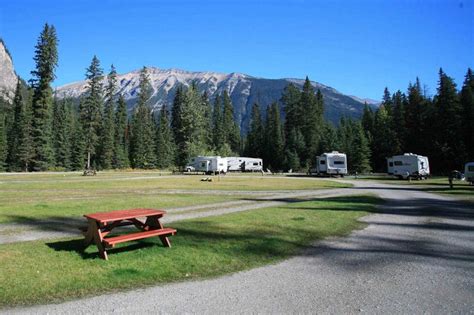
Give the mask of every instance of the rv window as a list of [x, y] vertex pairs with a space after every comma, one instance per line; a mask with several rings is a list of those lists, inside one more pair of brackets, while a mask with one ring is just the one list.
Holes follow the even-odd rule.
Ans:
[[321, 165], [324, 165], [326, 161], [325, 160], [321, 160], [319, 161]]
[[204, 163], [203, 161], [201, 164], [201, 167], [205, 167], [206, 165], [205, 161]]
[[393, 167], [393, 162], [389, 162], [389, 166], [392, 167]]
[[404, 164], [400, 161], [395, 161], [394, 164], [396, 166], [400, 166]]
[[254, 166], [258, 166], [260, 164], [256, 162], [257, 163], [253, 163]]
[[334, 164], [337, 165], [344, 165], [344, 162], [342, 161], [334, 161]]
[[474, 172], [474, 166], [468, 166], [468, 171], [470, 172]]
[[219, 166], [223, 166], [223, 163], [219, 163]]

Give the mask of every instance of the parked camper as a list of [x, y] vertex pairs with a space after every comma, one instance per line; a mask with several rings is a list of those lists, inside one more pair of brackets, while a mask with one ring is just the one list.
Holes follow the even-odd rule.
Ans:
[[263, 160], [259, 158], [241, 157], [227, 157], [226, 160], [227, 158], [228, 171], [238, 171], [245, 172], [262, 171], [263, 169]]
[[465, 169], [464, 173], [465, 179], [468, 183], [469, 181], [471, 185], [474, 185], [474, 162], [469, 162], [465, 164]]
[[337, 152], [339, 151], [334, 151], [329, 153], [324, 153], [316, 158], [316, 168], [311, 171], [313, 173], [314, 171], [318, 175], [338, 175], [342, 177], [347, 174], [347, 159], [346, 154]]
[[398, 155], [387, 158], [387, 171], [389, 175], [393, 175], [401, 179], [415, 178], [420, 179], [426, 179], [430, 174], [429, 162], [427, 157], [411, 153], [406, 153], [402, 155]]
[[187, 166], [184, 168], [188, 172], [203, 172], [207, 174], [211, 174], [226, 173], [227, 171], [227, 159], [219, 156], [198, 156], [190, 159]]

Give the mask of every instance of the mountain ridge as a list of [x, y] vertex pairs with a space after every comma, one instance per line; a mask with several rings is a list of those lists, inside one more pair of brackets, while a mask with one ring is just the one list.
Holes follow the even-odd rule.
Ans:
[[[180, 84], [188, 86], [194, 82], [201, 92], [207, 91], [211, 101], [216, 94], [227, 90], [233, 102], [235, 118], [244, 134], [248, 128], [251, 109], [254, 102], [259, 102], [263, 113], [272, 102], [279, 102], [283, 89], [291, 82], [301, 89], [305, 80], [296, 78], [267, 79], [237, 72], [227, 73], [208, 71], [191, 71], [175, 68], [164, 69], [152, 66], [147, 68], [152, 88], [152, 93], [149, 103], [154, 111], [159, 110], [163, 105], [170, 106], [173, 100], [176, 88]], [[315, 81], [310, 81], [315, 90], [320, 89], [323, 95], [325, 103], [325, 117], [334, 123], [338, 122], [341, 117], [361, 118], [364, 103], [361, 99], [344, 94], [333, 88]], [[133, 110], [137, 97], [140, 70], [134, 70], [126, 73], [117, 75], [118, 86], [117, 93], [121, 93], [126, 100], [129, 111]], [[76, 99], [85, 93], [87, 83], [85, 80], [70, 83], [56, 88], [55, 92], [58, 98], [68, 97]], [[104, 84], [107, 79], [104, 75]]]

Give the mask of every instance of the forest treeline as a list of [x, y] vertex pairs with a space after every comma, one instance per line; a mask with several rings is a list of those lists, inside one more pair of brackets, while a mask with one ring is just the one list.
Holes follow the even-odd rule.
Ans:
[[385, 88], [381, 105], [376, 109], [366, 106], [361, 120], [342, 118], [337, 127], [324, 119], [324, 100], [320, 91], [315, 91], [307, 77], [302, 89], [290, 83], [284, 90], [281, 97], [263, 111], [259, 104], [253, 104], [248, 135], [242, 135], [234, 117], [233, 106], [227, 90], [210, 100], [208, 95], [199, 91], [196, 85], [178, 87], [172, 104], [166, 104], [157, 112], [152, 112], [149, 102], [152, 89], [145, 66], [140, 73], [137, 102], [130, 112], [124, 98], [118, 93], [117, 73], [113, 65], [105, 76], [98, 57], [94, 56], [85, 74], [88, 89], [79, 100], [55, 98], [51, 85], [58, 61], [56, 28], [46, 24], [37, 41], [34, 58], [36, 65], [28, 85], [19, 80], [12, 104], [0, 99], [0, 171], [82, 170], [89, 167], [97, 170], [130, 168], [145, 169], [171, 169], [183, 167], [190, 157], [198, 155], [215, 155], [228, 156], [241, 155], [263, 158], [265, 167], [277, 171], [306, 171], [313, 165], [316, 155], [335, 150], [347, 153], [350, 171], [361, 173], [386, 170], [386, 157], [407, 152], [428, 155], [433, 173], [441, 173], [460, 168], [469, 160], [474, 160], [474, 81], [472, 70], [468, 69], [462, 88], [458, 91], [455, 82], [440, 69], [437, 93], [432, 97], [426, 95], [418, 79], [409, 85], [406, 93], [399, 91], [392, 94]]

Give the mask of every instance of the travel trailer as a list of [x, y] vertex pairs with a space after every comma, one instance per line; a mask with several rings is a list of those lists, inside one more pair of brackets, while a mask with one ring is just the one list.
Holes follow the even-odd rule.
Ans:
[[188, 172], [203, 172], [207, 174], [212, 174], [212, 173], [216, 174], [223, 173], [225, 174], [227, 171], [227, 159], [219, 156], [198, 156], [190, 159], [188, 163], [184, 169]]
[[259, 158], [241, 157], [227, 157], [226, 160], [227, 158], [228, 171], [236, 171], [247, 172], [262, 171], [263, 169], [263, 160]]
[[387, 167], [389, 175], [393, 175], [401, 179], [408, 179], [409, 177], [419, 179], [426, 179], [430, 174], [429, 162], [427, 157], [411, 153], [406, 153], [402, 155], [398, 155], [387, 158]]
[[465, 180], [471, 184], [472, 185], [474, 185], [474, 162], [469, 162], [465, 164], [465, 170], [464, 172]]
[[339, 153], [338, 151], [334, 151], [329, 153], [324, 153], [316, 158], [316, 168], [311, 171], [311, 173], [315, 173], [318, 175], [325, 175], [332, 176], [334, 175], [342, 177], [348, 173], [347, 168], [347, 156], [343, 153]]

